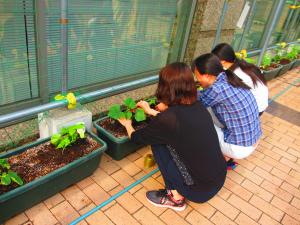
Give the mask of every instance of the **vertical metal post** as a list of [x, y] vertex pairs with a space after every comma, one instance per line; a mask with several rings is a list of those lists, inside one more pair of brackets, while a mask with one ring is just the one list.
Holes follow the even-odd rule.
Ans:
[[253, 19], [256, 6], [256, 0], [253, 0], [250, 11], [249, 12], [249, 17], [248, 15], [247, 20], [242, 34], [240, 42], [238, 46], [237, 50], [240, 51], [243, 45], [244, 41], [245, 35], [248, 34], [249, 31], [251, 27]]
[[295, 11], [289, 8], [288, 11], [288, 15], [283, 28], [282, 30], [282, 34], [280, 38], [280, 41], [283, 41], [285, 38], [288, 28], [290, 24], [291, 19]]
[[39, 95], [43, 103], [49, 102], [48, 74], [48, 66], [47, 41], [46, 26], [47, 28], [46, 19], [46, 7], [45, 0], [38, 0], [40, 1], [35, 1], [35, 13], [36, 11], [35, 18], [36, 39], [37, 51], [36, 49], [37, 59], [37, 68], [39, 84]]
[[260, 66], [262, 61], [263, 56], [267, 48], [273, 31], [277, 23], [281, 13], [281, 11], [284, 5], [285, 1], [286, 0], [279, 0], [279, 2], [277, 6], [276, 10], [271, 20], [272, 21], [269, 27], [268, 25], [265, 29], [267, 30], [267, 34], [261, 51], [260, 54], [257, 65]]
[[61, 17], [60, 21], [61, 27], [61, 40], [62, 48], [61, 46], [62, 65], [62, 87], [61, 91], [63, 95], [66, 94], [66, 93], [68, 89], [67, 85], [68, 81], [68, 0], [61, 0]]
[[287, 34], [285, 38], [285, 41], [289, 41], [293, 38], [290, 38], [293, 33], [294, 35], [295, 30], [293, 30], [293, 28], [295, 25], [295, 24], [297, 21], [299, 13], [299, 10], [293, 9], [294, 12], [293, 17], [291, 21], [290, 26], [289, 26]]
[[212, 48], [214, 48], [219, 42], [221, 34], [222, 26], [224, 22], [224, 20], [228, 7], [228, 1], [230, 0], [225, 0], [224, 3], [221, 14], [217, 28], [215, 40], [214, 40]]

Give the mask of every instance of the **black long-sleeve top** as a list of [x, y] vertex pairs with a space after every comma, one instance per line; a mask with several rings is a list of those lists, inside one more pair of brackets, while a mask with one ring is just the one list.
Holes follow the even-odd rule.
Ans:
[[196, 102], [190, 105], [177, 105], [169, 107], [166, 111], [160, 113], [150, 122], [148, 126], [132, 133], [131, 138], [135, 143], [152, 144], [163, 144], [170, 145], [175, 148], [181, 160], [187, 168], [194, 182], [192, 189], [202, 191], [210, 191], [223, 186], [227, 172], [226, 163], [221, 151], [220, 148], [217, 134], [214, 127], [213, 122], [206, 108], [200, 103], [200, 102]]

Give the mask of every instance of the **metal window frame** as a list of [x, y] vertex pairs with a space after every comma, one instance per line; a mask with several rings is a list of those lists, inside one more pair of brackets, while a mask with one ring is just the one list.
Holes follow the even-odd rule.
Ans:
[[[45, 0], [35, 0], [37, 10], [36, 19], [36, 32], [37, 44], [40, 48], [37, 48], [37, 62], [39, 82], [39, 90], [40, 98], [19, 103], [21, 104], [17, 108], [15, 104], [7, 108], [6, 112], [12, 109], [19, 110], [17, 109], [23, 108], [32, 104], [35, 104], [36, 106], [29, 108], [2, 115], [0, 115], [0, 127], [2, 127], [31, 118], [36, 117], [37, 113], [64, 106], [68, 103], [64, 102], [54, 102], [46, 103], [49, 99], [49, 95], [47, 75], [48, 75], [47, 66], [47, 58], [44, 60], [47, 55], [46, 30], [45, 11]], [[93, 89], [100, 87], [104, 89], [87, 93], [82, 95], [77, 98], [78, 101], [91, 101], [116, 94], [120, 93], [140, 87], [156, 83], [158, 79], [158, 75], [151, 75], [147, 72], [142, 74], [132, 75], [118, 79], [117, 84], [109, 87], [102, 87], [117, 82], [114, 80], [97, 85], [93, 85]], [[184, 36], [179, 39], [182, 44], [182, 48], [179, 47], [177, 59], [182, 59], [186, 50], [189, 35], [192, 24], [192, 21], [195, 11], [197, 0], [192, 0], [188, 19], [184, 24], [186, 27], [186, 32]], [[41, 102], [47, 104], [38, 105]], [[145, 77], [147, 78], [138, 79], [138, 78]], [[120, 82], [124, 82], [125, 79], [125, 83], [118, 83]], [[85, 91], [85, 88], [81, 89]]]

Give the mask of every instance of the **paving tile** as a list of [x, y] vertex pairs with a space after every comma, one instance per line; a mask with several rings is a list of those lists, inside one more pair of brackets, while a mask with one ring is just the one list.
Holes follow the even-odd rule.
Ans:
[[288, 192], [294, 196], [298, 197], [299, 199], [300, 197], [300, 190], [289, 184], [285, 182], [283, 182], [283, 184], [281, 186], [282, 189]]
[[128, 186], [133, 183], [134, 183], [135, 180], [128, 174], [124, 171], [122, 170], [118, 170], [118, 171], [114, 173], [111, 175], [114, 180], [115, 180], [124, 187]]
[[258, 196], [267, 201], [269, 201], [273, 198], [273, 194], [272, 194], [269, 192], [265, 190], [259, 186], [255, 184], [249, 180], [246, 179], [242, 184], [242, 186], [254, 194]]
[[236, 225], [236, 223], [231, 220], [220, 212], [218, 210], [213, 216], [211, 219], [212, 222], [217, 225], [225, 225], [223, 224], [230, 225]]
[[135, 225], [140, 223], [124, 209], [118, 204], [116, 204], [104, 212], [106, 216], [110, 218], [111, 221], [113, 221], [113, 223], [118, 224], [131, 225], [129, 224]]
[[95, 180], [91, 179], [91, 177], [88, 177], [82, 180], [75, 184], [82, 190], [88, 186], [94, 183], [94, 181]]
[[108, 158], [108, 155], [104, 154], [102, 157], [99, 166], [100, 164], [100, 168], [102, 168], [106, 173], [110, 175], [114, 173], [119, 170], [120, 170], [120, 166], [118, 166], [115, 162]]
[[110, 195], [105, 192], [100, 186], [96, 184], [92, 184], [84, 189], [83, 190], [84, 193], [97, 205], [101, 204], [103, 202], [109, 198], [110, 198]]
[[281, 223], [278, 223], [278, 222], [267, 215], [265, 214], [263, 214], [259, 220], [259, 223], [262, 225], [278, 225]]
[[102, 169], [99, 168], [95, 170], [91, 177], [97, 184], [103, 188], [106, 192], [111, 190], [120, 184], [116, 181], [110, 176]]
[[298, 220], [296, 220], [288, 215], [285, 215], [281, 223], [284, 225], [299, 225], [300, 223], [300, 221]]
[[[242, 199], [235, 195], [231, 195], [229, 199], [228, 200], [228, 204], [229, 204], [236, 207], [236, 208], [240, 210], [245, 214], [254, 220], [258, 220], [262, 213], [262, 212], [255, 207], [250, 204]], [[223, 210], [222, 212], [224, 212]]]
[[273, 168], [271, 172], [271, 174], [272, 174], [287, 182], [297, 188], [300, 184], [300, 180], [297, 179], [292, 177], [285, 173], [280, 170], [279, 170], [275, 168]]
[[256, 196], [254, 196], [250, 199], [249, 203], [250, 203], [257, 208], [273, 218], [279, 222], [280, 222], [283, 217], [284, 213], [284, 212], [280, 210], [281, 209], [275, 207], [269, 203], [260, 198]]
[[266, 171], [260, 168], [261, 167], [257, 167], [252, 171], [261, 177], [267, 180], [276, 185], [281, 185], [283, 181], [277, 177], [276, 177], [272, 175]]
[[135, 197], [130, 194], [131, 193], [126, 192], [118, 198], [116, 200], [119, 204], [131, 214], [135, 213], [138, 210], [143, 206]]
[[265, 162], [270, 164], [274, 167], [280, 170], [281, 170], [286, 173], [290, 173], [289, 172], [291, 169], [291, 167], [285, 165], [279, 162], [279, 160], [275, 160], [272, 158], [268, 156], [267, 156], [262, 160], [265, 161]]
[[236, 219], [235, 221], [237, 224], [244, 225], [257, 225], [258, 223], [253, 220], [249, 217], [243, 213], [240, 213]]
[[[235, 170], [235, 171], [241, 175], [242, 175], [256, 184], [259, 185], [262, 183], [263, 180], [264, 179], [255, 173], [245, 168], [241, 165], [238, 165]], [[240, 184], [243, 182], [238, 183]], [[257, 167], [254, 169], [255, 170]]]
[[165, 211], [160, 217], [161, 220], [165, 223], [169, 225], [186, 225], [190, 224], [181, 217], [174, 211], [170, 209], [169, 209]]
[[297, 220], [300, 221], [300, 210], [291, 205], [284, 201], [280, 199], [275, 196], [271, 202], [271, 204], [279, 208], [287, 214]]
[[128, 159], [126, 158], [121, 159], [123, 160], [116, 161], [116, 165], [117, 164], [125, 171], [131, 176], [133, 176], [137, 174], [137, 173], [141, 171], [141, 168], [137, 167], [136, 164], [135, 164]]
[[65, 200], [63, 196], [59, 193], [58, 193], [53, 196], [49, 198], [44, 201], [45, 205], [50, 209], [57, 205]]
[[216, 209], [210, 205], [210, 204], [206, 202], [207, 203], [201, 203], [201, 204], [199, 203], [189, 202], [189, 205], [197, 211], [204, 216], [209, 219], [216, 211]]
[[[72, 221], [76, 219], [80, 216], [78, 212], [66, 201], [63, 202], [51, 209], [51, 211], [56, 218], [58, 219], [61, 224], [68, 224], [72, 222]], [[83, 222], [82, 224], [87, 224]]]
[[88, 223], [90, 225], [112, 225], [114, 224], [102, 211], [98, 211], [94, 213], [85, 219]]
[[228, 217], [233, 220], [236, 218], [240, 211], [236, 208], [233, 205], [235, 204], [231, 204], [226, 201], [225, 201], [217, 196], [214, 197], [208, 201], [208, 203], [218, 210], [220, 211]]
[[58, 222], [56, 218], [55, 218], [46, 206], [42, 203], [40, 203], [29, 209], [25, 211], [26, 214], [30, 220], [31, 221], [36, 225], [53, 225], [57, 223]]
[[297, 208], [300, 209], [300, 199], [299, 199], [295, 197], [294, 197], [291, 203], [291, 205], [292, 205]]
[[83, 208], [91, 203], [91, 200], [84, 194], [82, 190], [81, 190], [75, 185], [74, 185], [70, 187], [61, 192], [61, 193], [68, 202], [77, 210], [79, 210]]
[[[219, 192], [218, 191], [217, 196], [221, 197], [222, 199], [227, 200], [232, 193], [232, 192], [227, 189], [227, 188], [223, 186]], [[229, 179], [228, 177], [227, 179]]]
[[194, 209], [192, 212], [188, 214], [188, 216], [184, 219], [187, 221], [191, 224], [194, 225], [213, 225], [213, 223], [211, 222], [206, 218], [196, 211]]
[[148, 208], [144, 207], [143, 207], [133, 215], [138, 222], [144, 225], [161, 225], [166, 224], [163, 222], [153, 213]]
[[253, 194], [252, 193], [241, 186], [233, 181], [229, 178], [227, 178], [224, 185], [225, 187], [238, 196], [247, 201], [250, 199]]
[[16, 216], [8, 220], [3, 224], [5, 225], [15, 225], [22, 224], [28, 221], [30, 219], [23, 213], [21, 213]]
[[[242, 182], [245, 178], [235, 171], [231, 170], [227, 172], [227, 177], [228, 177], [232, 180], [239, 184], [243, 183]], [[237, 166], [240, 167], [240, 166], [241, 165]]]
[[[275, 185], [270, 182], [265, 180], [261, 185], [261, 187], [265, 189], [267, 191], [280, 198], [285, 201], [290, 202], [290, 201], [293, 197], [293, 195], [288, 192], [285, 190], [284, 190], [278, 186]], [[267, 200], [266, 198], [265, 200]]]

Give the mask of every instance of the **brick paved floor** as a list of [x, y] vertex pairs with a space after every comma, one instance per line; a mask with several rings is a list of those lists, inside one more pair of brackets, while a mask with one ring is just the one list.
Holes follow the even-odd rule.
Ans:
[[[202, 204], [189, 203], [187, 209], [180, 213], [167, 209], [163, 209], [152, 206], [145, 200], [145, 191], [163, 187], [162, 177], [158, 172], [100, 210], [83, 220], [78, 224], [153, 224], [157, 225], [164, 224], [176, 225], [193, 224], [239, 224], [243, 225], [252, 224], [263, 224], [267, 225], [278, 224], [300, 224], [300, 126], [299, 122], [300, 104], [300, 86], [290, 84], [294, 81], [300, 81], [300, 67], [269, 83], [270, 97], [275, 97], [274, 102], [262, 117], [263, 136], [258, 148], [251, 156], [246, 159], [238, 161], [240, 165], [233, 171], [229, 171], [225, 185], [215, 197], [206, 203]], [[11, 219], [5, 223], [6, 225], [27, 224], [42, 225], [67, 224], [95, 207], [152, 170], [143, 168], [143, 157], [151, 151], [148, 146], [120, 161], [115, 161], [105, 154], [99, 166], [93, 175], [70, 187], [41, 203]]]

